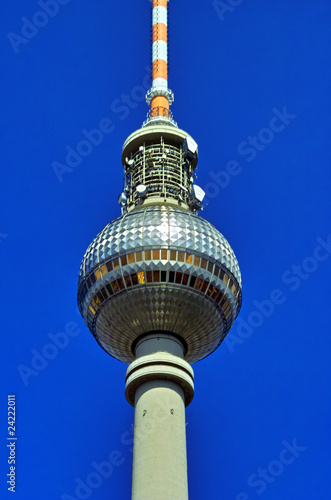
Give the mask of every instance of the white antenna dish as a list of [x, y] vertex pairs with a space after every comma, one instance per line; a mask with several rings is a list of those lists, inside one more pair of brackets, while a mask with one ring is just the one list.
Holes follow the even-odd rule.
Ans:
[[197, 185], [192, 185], [192, 192], [191, 194], [192, 198], [196, 199], [197, 201], [202, 202], [205, 196], [205, 193], [203, 189]]
[[187, 136], [184, 141], [183, 146], [183, 151], [188, 160], [194, 160], [198, 153], [198, 146], [196, 142], [190, 137]]
[[123, 192], [119, 195], [118, 202], [122, 208], [123, 207], [126, 206], [127, 201], [127, 197], [125, 193]]
[[130, 159], [130, 160], [126, 158], [126, 164], [131, 168], [134, 164], [135, 163], [133, 159]]
[[145, 185], [143, 184], [141, 184], [136, 187], [136, 191], [138, 195], [138, 196], [143, 197], [146, 195], [147, 191], [147, 189]]

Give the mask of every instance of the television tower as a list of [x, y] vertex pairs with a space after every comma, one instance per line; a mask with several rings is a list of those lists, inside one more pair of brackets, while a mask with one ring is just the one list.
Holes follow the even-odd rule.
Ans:
[[132, 500], [188, 500], [186, 444], [185, 408], [192, 401], [194, 393], [194, 375], [190, 365], [211, 354], [223, 341], [239, 312], [241, 304], [241, 278], [237, 260], [229, 244], [216, 228], [196, 213], [201, 210], [204, 193], [194, 182], [198, 158], [198, 145], [188, 133], [178, 128], [173, 119], [170, 107], [173, 101], [173, 93], [168, 87], [167, 54], [167, 33], [168, 29], [167, 0], [152, 0], [153, 38], [152, 52], [153, 58], [152, 87], [147, 93], [147, 102], [151, 108], [142, 127], [131, 134], [123, 144], [122, 161], [124, 169], [124, 187], [119, 199], [122, 215], [108, 224], [95, 238], [87, 249], [80, 268], [78, 286], [78, 305], [85, 322], [101, 347], [112, 356], [129, 364], [126, 374], [125, 398], [135, 409], [132, 490]]

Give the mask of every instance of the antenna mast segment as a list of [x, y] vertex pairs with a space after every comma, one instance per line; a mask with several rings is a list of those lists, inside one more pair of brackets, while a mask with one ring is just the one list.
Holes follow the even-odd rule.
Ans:
[[168, 45], [167, 41], [168, 21], [168, 11], [167, 4], [169, 0], [151, 0], [153, 5], [153, 16], [152, 20], [153, 28], [152, 57], [152, 87], [147, 93], [146, 101], [150, 108], [147, 120], [144, 125], [168, 122], [175, 125], [172, 119], [172, 115], [169, 109], [174, 100], [174, 96], [172, 91], [168, 89]]

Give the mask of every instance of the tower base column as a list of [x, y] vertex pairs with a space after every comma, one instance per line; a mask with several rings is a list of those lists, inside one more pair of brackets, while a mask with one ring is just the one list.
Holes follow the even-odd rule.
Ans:
[[[128, 367], [126, 379], [126, 397], [129, 403], [135, 406], [132, 493], [132, 500], [188, 500], [186, 438], [185, 407], [192, 401], [194, 392], [193, 371], [189, 364], [177, 355], [159, 351], [139, 357]], [[167, 342], [164, 337], [158, 339], [164, 350]], [[146, 353], [146, 340], [142, 351]], [[150, 345], [155, 345], [155, 338], [153, 338]]]

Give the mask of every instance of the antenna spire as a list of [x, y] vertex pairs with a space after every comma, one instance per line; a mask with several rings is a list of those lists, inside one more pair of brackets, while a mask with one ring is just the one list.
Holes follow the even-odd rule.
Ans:
[[152, 28], [153, 32], [152, 47], [152, 87], [147, 93], [146, 100], [150, 108], [147, 119], [144, 125], [167, 122], [172, 125], [176, 125], [172, 118], [172, 114], [169, 108], [174, 100], [173, 92], [168, 87], [168, 39], [167, 35], [168, 31], [168, 0], [152, 0]]

